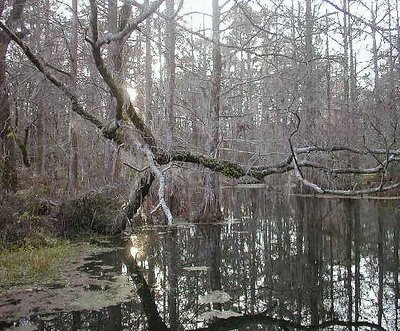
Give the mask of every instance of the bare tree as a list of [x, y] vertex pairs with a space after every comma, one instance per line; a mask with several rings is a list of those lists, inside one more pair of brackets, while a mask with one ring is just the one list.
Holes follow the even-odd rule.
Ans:
[[[74, 118], [75, 114], [71, 110], [69, 126], [69, 142], [70, 146], [68, 168], [68, 187], [71, 192], [76, 193], [79, 188], [79, 178], [78, 139], [78, 135]], [[77, 0], [72, 0], [72, 14], [73, 16], [72, 27], [70, 48], [71, 66], [71, 89], [74, 94], [77, 94], [77, 83], [78, 61], [78, 4]]]
[[[8, 34], [3, 31], [0, 34], [0, 140], [1, 138], [0, 153], [1, 169], [0, 174], [2, 187], [8, 190], [15, 190], [17, 185], [17, 177], [15, 149], [15, 134], [12, 121], [11, 107], [9, 97], [9, 91], [6, 72], [7, 64], [7, 53], [11, 40]], [[7, 18], [6, 25], [16, 29], [21, 19], [26, 1], [22, 0], [17, 0], [12, 2], [12, 8]], [[5, 1], [2, 1], [2, 3], [0, 15], [3, 15], [4, 11]], [[22, 37], [24, 32], [22, 29], [18, 37]]]
[[[213, 9], [212, 20], [213, 41], [212, 58], [213, 67], [211, 80], [212, 85], [210, 105], [210, 113], [209, 115], [211, 127], [211, 139], [209, 152], [211, 156], [218, 159], [219, 157], [219, 144], [221, 140], [220, 121], [220, 102], [221, 86], [222, 64], [222, 59], [220, 41], [220, 25], [221, 9], [217, 0], [213, 0], [212, 5]], [[220, 187], [218, 174], [213, 172], [207, 171], [205, 175], [204, 184], [204, 191], [203, 200], [198, 218], [205, 220], [217, 220], [222, 218], [220, 202]]]

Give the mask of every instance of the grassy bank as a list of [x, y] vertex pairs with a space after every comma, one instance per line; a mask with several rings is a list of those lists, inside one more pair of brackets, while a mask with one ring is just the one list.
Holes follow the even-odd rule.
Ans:
[[38, 247], [27, 245], [23, 247], [7, 249], [0, 252], [0, 289], [6, 289], [12, 286], [53, 283], [60, 280], [61, 273], [65, 268], [66, 261], [73, 260], [81, 251], [78, 246], [67, 241], [54, 241], [51, 245]]

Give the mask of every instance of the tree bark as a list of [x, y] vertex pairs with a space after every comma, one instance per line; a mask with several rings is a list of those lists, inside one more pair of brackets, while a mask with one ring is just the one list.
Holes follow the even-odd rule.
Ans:
[[[1, 187], [7, 190], [16, 190], [18, 182], [16, 164], [16, 133], [12, 123], [12, 118], [11, 107], [9, 97], [9, 90], [6, 73], [7, 63], [7, 59], [6, 58], [9, 45], [11, 40], [9, 35], [5, 32], [1, 30], [0, 35], [0, 163], [0, 183]], [[7, 21], [6, 25], [13, 27], [20, 21], [22, 15], [26, 0], [16, 0], [14, 3]], [[3, 12], [4, 5], [0, 7]]]
[[12, 118], [9, 97], [8, 85], [6, 75], [6, 56], [9, 42], [3, 33], [0, 37], [0, 125], [1, 129], [0, 134], [1, 141], [0, 152], [1, 162], [0, 166], [1, 184], [4, 189], [13, 191], [16, 190], [17, 184], [17, 176], [15, 150], [15, 133], [12, 124]]
[[[71, 107], [69, 119], [69, 145], [70, 149], [69, 151], [68, 174], [68, 185], [69, 183], [68, 191], [76, 194], [79, 188], [79, 158], [78, 135], [76, 127], [73, 109], [72, 110], [73, 105], [71, 103]], [[77, 90], [77, 80], [78, 58], [78, 0], [72, 0], [72, 26], [70, 50], [71, 64], [71, 89], [76, 96]]]
[[307, 129], [311, 130], [315, 127], [316, 123], [316, 106], [315, 102], [316, 92], [316, 85], [314, 57], [315, 53], [313, 41], [314, 19], [312, 11], [312, 0], [306, 0], [305, 27], [305, 56], [307, 73], [305, 79], [305, 98], [304, 111], [306, 112], [305, 116]]
[[176, 33], [174, 4], [174, 0], [166, 0], [166, 8], [168, 20], [167, 23], [167, 34], [166, 39], [167, 43], [166, 60], [167, 80], [166, 95], [166, 116], [168, 125], [167, 130], [167, 147], [171, 146], [176, 124], [175, 121], [174, 107], [175, 91], [175, 75], [176, 65], [175, 61], [176, 37]]
[[[221, 10], [218, 3], [218, 0], [213, 0], [212, 5], [213, 10], [212, 17], [213, 43], [212, 57], [213, 67], [211, 81], [212, 85], [209, 117], [211, 126], [211, 139], [209, 151], [210, 154], [217, 159], [219, 158], [220, 128], [220, 102], [221, 86], [222, 64], [222, 59], [220, 43], [220, 30]], [[219, 177], [217, 173], [206, 170], [205, 175], [203, 188], [204, 188], [203, 200], [199, 211], [198, 220], [205, 221], [217, 221], [223, 218], [220, 203], [220, 188]]]
[[[145, 25], [146, 40], [145, 51], [145, 111], [148, 123], [152, 126], [153, 122], [153, 118], [151, 110], [152, 100], [152, 63], [151, 40], [151, 18], [147, 18]], [[145, 0], [145, 4], [146, 8], [149, 8], [149, 0]]]
[[[37, 149], [36, 166], [36, 170], [38, 174], [43, 174], [46, 169], [47, 141], [47, 135], [46, 133], [48, 129], [47, 121], [48, 119], [48, 113], [49, 109], [45, 99], [42, 97], [45, 93], [45, 89], [49, 86], [48, 82], [40, 75], [37, 80], [37, 84], [40, 86], [41, 92], [38, 98], [38, 115], [36, 123], [36, 143]], [[50, 32], [50, 4], [49, 0], [45, 0], [44, 9], [45, 13], [44, 14], [45, 16], [44, 31], [41, 32], [44, 34], [44, 44], [43, 51], [50, 50], [51, 45], [50, 44], [49, 34]]]

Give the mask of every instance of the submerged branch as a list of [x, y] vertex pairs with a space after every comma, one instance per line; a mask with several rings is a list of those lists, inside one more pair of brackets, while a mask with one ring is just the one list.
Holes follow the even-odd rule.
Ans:
[[359, 196], [376, 193], [387, 192], [396, 189], [400, 187], [400, 182], [398, 182], [388, 185], [381, 185], [381, 182], [378, 187], [366, 189], [354, 190], [350, 190], [328, 189], [324, 189], [324, 193], [327, 194], [346, 196]]

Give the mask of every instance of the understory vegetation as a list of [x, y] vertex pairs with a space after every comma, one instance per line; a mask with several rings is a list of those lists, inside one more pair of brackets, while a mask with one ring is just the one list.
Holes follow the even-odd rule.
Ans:
[[0, 255], [0, 289], [4, 290], [11, 286], [17, 286], [28, 285], [38, 283], [42, 284], [60, 281], [60, 272], [64, 267], [65, 261], [70, 259], [76, 253], [74, 249], [68, 242], [59, 240], [42, 235], [37, 234], [26, 239], [22, 247], [14, 248], [10, 248], [7, 250], [1, 250]]

